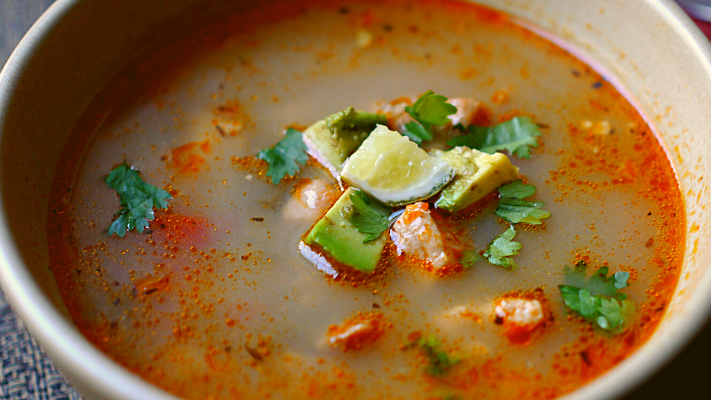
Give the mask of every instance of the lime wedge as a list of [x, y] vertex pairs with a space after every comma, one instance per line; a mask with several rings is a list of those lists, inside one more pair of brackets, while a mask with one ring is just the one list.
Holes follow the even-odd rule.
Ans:
[[454, 176], [455, 172], [445, 161], [429, 155], [412, 141], [396, 132], [389, 130], [386, 126], [378, 125], [358, 149], [355, 153], [348, 158], [341, 172], [341, 178], [351, 186], [357, 187], [384, 204], [391, 206], [397, 206], [412, 203], [426, 199], [434, 195], [448, 183]]

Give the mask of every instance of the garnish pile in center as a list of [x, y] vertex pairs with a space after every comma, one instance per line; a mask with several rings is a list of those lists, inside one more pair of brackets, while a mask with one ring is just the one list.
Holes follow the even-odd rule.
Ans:
[[[264, 150], [258, 155], [271, 165], [267, 174], [276, 185], [285, 175], [297, 172], [299, 162], [304, 163], [304, 149], [339, 181], [349, 187], [335, 204], [309, 231], [300, 247], [302, 254], [323, 270], [335, 276], [334, 264], [367, 273], [373, 272], [380, 261], [388, 237], [385, 233], [392, 226], [390, 234], [399, 254], [422, 260], [436, 270], [446, 266], [472, 266], [477, 254], [461, 235], [456, 235], [437, 220], [464, 210], [501, 186], [517, 179], [520, 173], [506, 155], [495, 151], [507, 150], [521, 157], [530, 158], [530, 147], [537, 147], [538, 127], [528, 118], [516, 117], [499, 125], [486, 127], [472, 125], [479, 103], [471, 99], [451, 99], [427, 91], [412, 104], [407, 104], [399, 110], [383, 110], [375, 114], [348, 108], [313, 124], [302, 135], [290, 128], [284, 139], [272, 148]], [[551, 214], [540, 209], [543, 203], [521, 200], [535, 192], [535, 188], [516, 181], [503, 192], [497, 215], [512, 223], [539, 224]], [[493, 264], [513, 269], [515, 262], [508, 257], [517, 254], [520, 244], [510, 241], [516, 233], [512, 226], [503, 234], [494, 240], [483, 255]], [[428, 146], [429, 153], [419, 146]]]
[[[340, 197], [303, 237], [299, 251], [320, 270], [334, 277], [341, 271], [351, 269], [367, 274], [373, 273], [386, 255], [384, 248], [388, 240], [392, 240], [398, 255], [414, 259], [434, 271], [464, 271], [483, 259], [494, 265], [513, 271], [518, 267], [513, 257], [523, 248], [516, 240], [516, 224], [540, 225], [552, 214], [542, 209], [544, 202], [524, 200], [535, 194], [536, 187], [522, 183], [525, 178], [501, 150], [521, 158], [531, 158], [531, 149], [538, 146], [539, 126], [528, 117], [514, 117], [497, 125], [481, 126], [472, 124], [478, 109], [476, 100], [464, 98], [449, 99], [427, 91], [415, 101], [370, 113], [349, 108], [315, 123], [301, 133], [292, 129], [288, 130], [284, 139], [270, 149], [263, 150], [258, 156], [269, 163], [268, 175], [276, 185], [288, 174], [296, 174], [299, 163], [305, 163], [307, 153], [331, 173], [344, 189]], [[595, 291], [570, 285], [561, 285], [560, 290], [566, 304], [572, 311], [610, 331], [618, 331], [634, 308], [624, 295], [615, 291], [626, 286], [626, 274], [616, 273], [613, 293]], [[455, 231], [451, 219], [467, 219], [466, 209], [479, 207], [495, 191], [499, 199], [494, 215], [509, 226], [484, 249], [476, 250], [464, 231]], [[508, 312], [536, 313], [540, 322], [544, 312], [538, 300], [510, 299], [503, 302], [501, 319]], [[585, 269], [580, 267], [575, 270], [584, 284]], [[528, 332], [541, 324], [537, 321], [523, 331]], [[604, 269], [603, 283], [611, 280]]]

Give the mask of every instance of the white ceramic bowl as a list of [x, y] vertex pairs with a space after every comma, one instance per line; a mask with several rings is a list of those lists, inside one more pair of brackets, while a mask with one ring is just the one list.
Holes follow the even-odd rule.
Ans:
[[[122, 368], [90, 344], [72, 324], [49, 269], [46, 234], [47, 198], [61, 151], [79, 116], [126, 59], [148, 39], [156, 36], [155, 27], [201, 0], [145, 0], [138, 2], [91, 0], [59, 0], [39, 19], [10, 58], [0, 76], [0, 283], [9, 302], [63, 373], [87, 399], [167, 399], [174, 398]], [[484, 0], [485, 4], [527, 20], [564, 42], [564, 46], [598, 67], [641, 108], [664, 141], [681, 182], [687, 213], [687, 237], [684, 267], [675, 295], [657, 332], [642, 348], [606, 374], [567, 397], [577, 399], [617, 398], [657, 371], [695, 335], [707, 320], [711, 305], [711, 191], [708, 182], [711, 176], [711, 127], [711, 50], [704, 36], [671, 0]]]

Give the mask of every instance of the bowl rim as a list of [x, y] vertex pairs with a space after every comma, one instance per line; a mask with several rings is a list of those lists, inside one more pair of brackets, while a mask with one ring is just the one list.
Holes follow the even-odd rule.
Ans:
[[[127, 399], [178, 399], [124, 368], [89, 342], [62, 314], [43, 292], [25, 266], [7, 222], [4, 212], [0, 212], [0, 285], [8, 302], [62, 373], [69, 377], [70, 382], [81, 388], [88, 389], [104, 398]], [[645, 344], [619, 364], [590, 383], [563, 397], [567, 399], [585, 399], [618, 398], [630, 392], [655, 375], [688, 345], [707, 323], [711, 314], [711, 274], [707, 274], [689, 300], [685, 318], [685, 328], [666, 333], [674, 338], [657, 342], [653, 350]], [[56, 0], [31, 27], [9, 57], [0, 74], [0, 141], [8, 106], [25, 68], [43, 42], [74, 8], [84, 0]], [[711, 44], [692, 20], [673, 0], [638, 0], [651, 6], [695, 54], [711, 80]], [[5, 200], [0, 186], [0, 208], [5, 210]]]

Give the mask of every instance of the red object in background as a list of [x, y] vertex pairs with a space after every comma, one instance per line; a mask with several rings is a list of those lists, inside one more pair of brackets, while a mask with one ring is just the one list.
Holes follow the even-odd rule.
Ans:
[[692, 18], [693, 20], [697, 25], [710, 41], [711, 41], [711, 23], [704, 21], [698, 20], [694, 18]]

